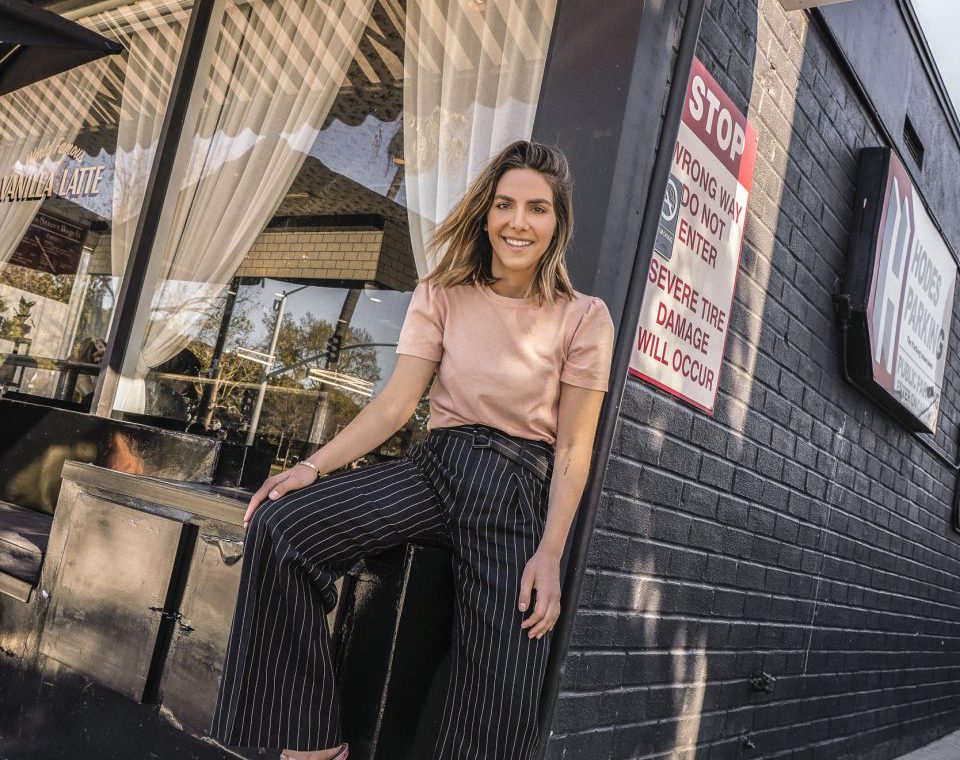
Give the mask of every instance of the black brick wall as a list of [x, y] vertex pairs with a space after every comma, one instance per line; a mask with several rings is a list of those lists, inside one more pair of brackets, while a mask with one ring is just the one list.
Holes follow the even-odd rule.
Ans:
[[[547, 757], [552, 758], [782, 758], [892, 758], [960, 726], [960, 537], [949, 528], [955, 476], [915, 438], [841, 378], [831, 298], [843, 273], [860, 148], [883, 144], [878, 131], [820, 30], [804, 13], [786, 13], [777, 1], [711, 0], [703, 23], [698, 55], [759, 131], [759, 153], [716, 414], [711, 418], [632, 378], [628, 380]], [[957, 455], [960, 307], [956, 307], [937, 443], [951, 459]], [[749, 678], [762, 670], [778, 679], [770, 695], [751, 691]]]

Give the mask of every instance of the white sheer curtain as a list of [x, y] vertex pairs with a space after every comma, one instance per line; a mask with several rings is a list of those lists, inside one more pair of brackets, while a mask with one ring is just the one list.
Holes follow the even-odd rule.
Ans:
[[[6, 264], [10, 259], [42, 204], [41, 200], [3, 203], [0, 207], [0, 266]], [[19, 174], [17, 163], [22, 146], [18, 145], [11, 148], [0, 146], [0, 174]]]
[[162, 2], [139, 3], [100, 13], [80, 21], [94, 30], [120, 41], [127, 50], [127, 62], [122, 78], [122, 90], [114, 164], [111, 236], [111, 268], [114, 277], [122, 277], [128, 258], [156, 149], [192, 5], [194, 0], [166, 0]]
[[[0, 98], [0, 177], [25, 176], [58, 171], [63, 168], [64, 154], [44, 149], [63, 143], [73, 143], [85, 121], [94, 98], [100, 89], [107, 66], [106, 62], [102, 60], [34, 84]], [[42, 205], [43, 200], [7, 201], [0, 200], [0, 267], [9, 260]], [[40, 158], [30, 158], [35, 151], [47, 154]]]
[[500, 149], [516, 139], [530, 139], [557, 1], [553, 0], [408, 0], [404, 73], [404, 142], [405, 176], [410, 232], [418, 273], [422, 276], [437, 263], [425, 260], [424, 249], [434, 231], [487, 160]]
[[336, 97], [368, 21], [373, 0], [266, 0], [246, 5], [228, 5], [184, 180], [175, 200], [172, 227], [165, 250], [154, 253], [162, 257], [161, 285], [151, 304], [151, 312], [135, 375], [122, 380], [114, 408], [136, 412], [144, 411], [145, 394], [144, 379], [148, 371], [176, 354], [194, 338], [218, 304], [219, 298], [254, 241], [275, 212], [306, 157]]

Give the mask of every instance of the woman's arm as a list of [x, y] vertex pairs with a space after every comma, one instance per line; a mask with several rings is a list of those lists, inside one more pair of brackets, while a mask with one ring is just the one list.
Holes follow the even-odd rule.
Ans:
[[589, 469], [597, 423], [604, 394], [603, 392], [562, 383], [558, 419], [557, 439], [545, 531], [537, 550], [526, 566], [522, 577], [518, 607], [525, 612], [530, 603], [531, 591], [536, 588], [536, 603], [533, 611], [521, 624], [521, 628], [529, 628], [528, 637], [539, 638], [552, 629], [560, 613], [560, 563], [569, 530], [583, 491]]
[[[411, 417], [439, 363], [404, 354], [399, 354], [396, 365], [384, 389], [367, 404], [348, 425], [330, 441], [306, 460], [315, 465], [319, 474], [326, 474], [364, 455], [385, 441]], [[265, 498], [277, 499], [289, 492], [313, 483], [319, 475], [306, 466], [296, 466], [267, 479], [250, 500], [244, 519], [244, 527], [248, 524], [254, 511]]]

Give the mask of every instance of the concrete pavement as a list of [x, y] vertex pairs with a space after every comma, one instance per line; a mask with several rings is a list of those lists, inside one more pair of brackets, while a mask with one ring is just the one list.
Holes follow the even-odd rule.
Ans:
[[902, 756], [897, 760], [960, 760], [960, 730]]

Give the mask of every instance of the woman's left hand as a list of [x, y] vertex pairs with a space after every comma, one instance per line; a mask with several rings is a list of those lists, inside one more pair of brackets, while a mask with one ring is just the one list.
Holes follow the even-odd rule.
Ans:
[[521, 624], [521, 628], [528, 629], [528, 638], [540, 638], [553, 628], [560, 614], [560, 556], [540, 549], [526, 563], [521, 580], [518, 607], [522, 613], [529, 609], [532, 592], [536, 590], [536, 601], [533, 611]]

